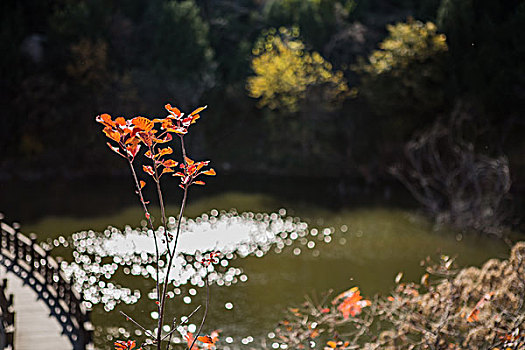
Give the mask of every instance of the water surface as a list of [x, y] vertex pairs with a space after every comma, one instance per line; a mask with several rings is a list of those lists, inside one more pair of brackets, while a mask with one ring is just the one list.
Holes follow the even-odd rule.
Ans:
[[[271, 196], [225, 193], [204, 199], [191, 201], [186, 214], [191, 219], [193, 243], [186, 243], [187, 267], [198, 273], [191, 258], [200, 239], [204, 245], [219, 239], [220, 233], [209, 229], [210, 220], [220, 221], [225, 217], [241, 238], [243, 230], [258, 226], [252, 233], [259, 237], [277, 228], [265, 242], [246, 243], [243, 251], [236, 251], [229, 245], [216, 269], [212, 285], [210, 315], [206, 323], [206, 330], [221, 329], [222, 344], [232, 349], [249, 344], [255, 347], [264, 339], [268, 341], [268, 335], [284, 314], [284, 308], [302, 303], [306, 294], [318, 299], [329, 289], [339, 292], [358, 285], [366, 297], [378, 293], [387, 294], [394, 285], [394, 277], [403, 271], [403, 281], [417, 281], [423, 272], [420, 262], [428, 256], [438, 257], [442, 254], [457, 257], [458, 266], [480, 265], [489, 258], [507, 258], [508, 247], [500, 241], [482, 236], [435, 227], [422, 216], [410, 210], [374, 207], [331, 210], [313, 205], [281, 206], [279, 200]], [[97, 327], [97, 344], [102, 345], [127, 336], [141, 339], [142, 333], [118, 314], [121, 310], [144, 322], [152, 329], [155, 325], [154, 281], [148, 267], [152, 257], [142, 253], [152, 248], [141, 248], [137, 237], [148, 232], [132, 230], [140, 226], [142, 214], [137, 206], [106, 215], [78, 218], [60, 216], [44, 218], [24, 227], [25, 232], [36, 232], [55, 248], [54, 253], [64, 256], [69, 262], [64, 265], [71, 268], [75, 259], [82, 276], [92, 277], [93, 291], [93, 320]], [[169, 315], [177, 316], [186, 315], [203, 302], [204, 292], [202, 279], [174, 278], [170, 291], [173, 297], [169, 304]], [[93, 253], [86, 254], [86, 241], [91, 246], [114, 246], [106, 251], [99, 251], [100, 257]], [[168, 213], [177, 213], [177, 206], [168, 206]], [[195, 325], [199, 321], [198, 315], [188, 323]], [[80, 242], [84, 242], [83, 252], [79, 250]], [[228, 230], [228, 225], [222, 225], [221, 230]], [[208, 227], [200, 232], [199, 225]], [[126, 243], [126, 237], [135, 243]], [[107, 229], [108, 224], [115, 228]]]

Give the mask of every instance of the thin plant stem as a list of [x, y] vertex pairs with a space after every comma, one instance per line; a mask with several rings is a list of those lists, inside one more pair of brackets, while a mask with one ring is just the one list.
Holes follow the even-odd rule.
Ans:
[[[172, 333], [171, 331], [168, 337], [167, 345], [166, 346], [166, 350], [170, 350], [171, 346], [171, 343], [173, 332]], [[174, 318], [172, 324], [172, 331], [175, 329], [176, 323], [176, 318]]]
[[159, 269], [158, 260], [160, 255], [159, 252], [158, 244], [153, 223], [149, 214], [146, 203], [143, 197], [142, 190], [139, 182], [134, 168], [132, 162], [128, 155], [128, 161], [135, 183], [139, 197], [151, 229], [153, 236], [155, 245], [156, 261], [156, 282], [157, 296], [157, 300], [159, 300], [160, 294]]
[[[166, 296], [167, 289], [167, 285], [172, 264], [176, 251], [181, 229], [181, 224], [186, 203], [187, 197], [188, 188], [189, 184], [185, 184], [183, 197], [177, 222], [176, 234], [174, 243], [173, 248], [169, 253], [167, 264], [166, 273], [162, 287], [162, 292], [160, 295], [159, 318], [158, 337], [160, 340], [161, 336], [161, 329], [162, 323], [164, 316]], [[180, 139], [183, 156], [183, 161], [187, 167], [186, 156], [186, 152], [183, 138], [181, 135]], [[160, 341], [158, 345], [158, 350], [161, 350]]]
[[[153, 163], [153, 167], [155, 176], [156, 188], [158, 196], [159, 204], [161, 212], [161, 224], [164, 228], [164, 232], [166, 241], [166, 246], [169, 256], [171, 256], [167, 231], [167, 224], [165, 212], [165, 208], [160, 183], [160, 178], [158, 174], [158, 170], [155, 159], [152, 159]], [[164, 318], [164, 307], [167, 281], [169, 272], [169, 266], [168, 268], [164, 280], [162, 287], [162, 293], [158, 289], [157, 296], [157, 300], [159, 303], [159, 315], [158, 324], [157, 339], [161, 338], [163, 318]], [[157, 265], [161, 258], [157, 250], [157, 257], [156, 255]], [[152, 155], [154, 154], [153, 146], [149, 146], [149, 150]], [[157, 345], [158, 350], [162, 349], [161, 346], [160, 340]]]
[[[162, 290], [160, 303], [159, 320], [162, 321], [164, 316], [164, 311], [166, 298], [165, 298], [167, 290], [167, 286], [169, 275], [171, 268], [174, 256], [175, 256], [178, 239], [181, 227], [181, 223], [182, 217], [186, 203], [188, 186], [185, 186], [184, 190], [184, 194], [179, 214], [177, 225], [175, 242], [174, 243], [173, 249], [169, 254], [168, 261], [168, 265], [166, 269], [166, 273], [164, 281], [162, 286]], [[161, 336], [160, 327], [159, 328], [158, 335]], [[158, 349], [160, 350], [160, 345]]]
[[[167, 238], [167, 223], [165, 211], [165, 207], [161, 189], [160, 182], [160, 177], [158, 174], [158, 169], [156, 165], [156, 160], [152, 158], [154, 173], [155, 171], [155, 176], [156, 188], [158, 196], [159, 204], [161, 212], [161, 221], [163, 228], [164, 226], [165, 231], [167, 246], [168, 252], [169, 250], [169, 246]], [[152, 145], [151, 147], [150, 145], [149, 150], [152, 155], [154, 154], [154, 150]]]
[[148, 330], [141, 325], [131, 317], [122, 311], [120, 311], [121, 315], [123, 315], [128, 320], [129, 320], [144, 331], [145, 333], [145, 334], [150, 336], [155, 340], [157, 339], [153, 333], [149, 330]]
[[198, 305], [183, 321], [182, 320], [178, 326], [174, 326], [174, 329], [173, 329], [167, 334], [163, 337], [162, 336], [161, 341], [166, 339], [168, 337], [173, 334], [176, 329], [177, 328], [182, 325], [189, 321], [189, 320], [201, 307], [201, 305]]
[[205, 281], [206, 289], [206, 298], [204, 314], [199, 327], [196, 334], [193, 339], [192, 343], [188, 349], [189, 350], [191, 350], [197, 339], [198, 338], [207, 317], [209, 302], [209, 294], [208, 273], [206, 273]]

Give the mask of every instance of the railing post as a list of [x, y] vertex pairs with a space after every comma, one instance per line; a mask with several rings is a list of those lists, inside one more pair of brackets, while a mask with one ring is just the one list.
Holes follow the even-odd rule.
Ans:
[[58, 298], [61, 299], [64, 297], [64, 286], [63, 282], [64, 282], [60, 277], [60, 267], [62, 260], [62, 258], [60, 257], [56, 257], [55, 260], [56, 261], [58, 266], [56, 272], [57, 279], [55, 284]]
[[5, 243], [4, 244], [6, 235], [5, 233], [1, 228], [3, 221], [4, 217], [5, 217], [3, 213], [0, 213], [0, 248], [7, 246], [7, 243]]
[[15, 222], [12, 225], [12, 226], [14, 230], [13, 238], [14, 252], [15, 258], [16, 260], [19, 259], [19, 243], [18, 234], [20, 227], [21, 227], [19, 223]]
[[31, 233], [29, 236], [30, 240], [31, 240], [30, 251], [29, 253], [31, 261], [30, 263], [31, 269], [31, 273], [34, 273], [35, 269], [35, 262], [36, 256], [35, 247], [37, 240], [37, 236], [35, 233]]

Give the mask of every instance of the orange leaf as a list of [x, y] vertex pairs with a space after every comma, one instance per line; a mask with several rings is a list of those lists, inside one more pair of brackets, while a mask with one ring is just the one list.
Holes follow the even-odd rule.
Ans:
[[467, 318], [467, 322], [471, 323], [472, 322], [477, 321], [479, 320], [478, 316], [480, 312], [480, 310], [476, 308], [475, 309], [474, 308], [470, 314], [469, 314]]
[[212, 168], [208, 170], [203, 172], [204, 175], [215, 176], [216, 174], [215, 170]]
[[166, 104], [165, 107], [170, 113], [178, 117], [182, 114], [181, 113], [179, 109], [175, 107], [172, 107], [171, 104]]
[[125, 126], [126, 124], [126, 120], [122, 117], [118, 117], [115, 119], [115, 123], [121, 126]]
[[334, 341], [328, 341], [327, 344], [329, 347], [335, 349], [337, 347], [337, 343]]
[[143, 165], [143, 170], [150, 175], [152, 175], [153, 177], [154, 173], [153, 168], [150, 166]]
[[141, 189], [144, 188], [145, 184], [146, 186], [146, 182], [142, 180], [140, 180], [139, 184], [140, 182], [140, 187]]
[[193, 165], [194, 163], [194, 161], [187, 157], [185, 157], [185, 162], [189, 165]]
[[171, 147], [167, 147], [167, 148], [160, 149], [158, 155], [159, 156], [167, 155], [168, 154], [172, 154], [173, 152], [172, 148]]
[[133, 340], [132, 342], [131, 340], [126, 342], [118, 340], [114, 343], [115, 347], [115, 350], [131, 350], [135, 348], [136, 344], [137, 343]]
[[111, 127], [115, 126], [115, 124], [112, 120], [110, 115], [108, 114], [102, 114], [96, 117], [96, 121], [106, 126], [110, 126]]
[[201, 342], [209, 344], [213, 344], [213, 340], [210, 336], [206, 335], [204, 336], [200, 336], [196, 339]]
[[152, 153], [148, 150], [144, 155], [149, 158], [152, 159], [153, 158]]
[[152, 146], [153, 142], [153, 138], [151, 134], [149, 133], [143, 132], [139, 132], [138, 134], [140, 138], [144, 143], [146, 145], [149, 147]]
[[201, 181], [194, 181], [194, 184], [201, 185], [205, 185], [205, 182]]
[[186, 339], [188, 346], [191, 346], [192, 342], [193, 344], [193, 340], [194, 338], [193, 333], [189, 332], [187, 332], [187, 334], [183, 337]]
[[132, 119], [132, 123], [136, 126], [143, 131], [147, 132], [151, 130], [154, 126], [154, 123], [150, 120], [148, 118], [142, 117], [136, 117]]
[[153, 140], [158, 143], [164, 143], [168, 142], [172, 140], [172, 135], [168, 133], [164, 138], [161, 138], [163, 139], [153, 137]]
[[168, 159], [163, 162], [162, 163], [163, 166], [169, 168], [174, 167], [178, 165], [178, 162], [175, 161], [171, 159]]
[[120, 142], [120, 133], [112, 129], [112, 128], [108, 126], [103, 129], [103, 131], [107, 137], [117, 142]]
[[196, 123], [196, 120], [200, 118], [200, 116], [201, 115], [197, 114], [193, 116], [191, 123], [192, 124]]
[[347, 297], [354, 295], [357, 292], [359, 292], [359, 288], [358, 287], [354, 287], [338, 295], [332, 302], [332, 304], [336, 304], [339, 299]]
[[333, 302], [337, 302], [341, 298], [345, 298], [339, 305], [337, 308], [343, 315], [343, 319], [347, 319], [351, 316], [354, 317], [359, 314], [360, 314], [363, 307], [371, 306], [371, 302], [367, 300], [362, 300], [363, 297], [360, 294], [360, 292], [356, 286], [336, 297]]
[[131, 157], [134, 158], [140, 149], [140, 142], [139, 140], [134, 138], [134, 140], [131, 144], [126, 147], [126, 149]]
[[173, 169], [169, 168], [165, 167], [167, 168], [164, 168], [161, 174], [161, 175], [165, 173], [170, 173], [174, 172]]
[[193, 116], [197, 114], [203, 110], [207, 108], [207, 106], [203, 106], [205, 107], [200, 107], [196, 109], [191, 113], [190, 112], [190, 116]]

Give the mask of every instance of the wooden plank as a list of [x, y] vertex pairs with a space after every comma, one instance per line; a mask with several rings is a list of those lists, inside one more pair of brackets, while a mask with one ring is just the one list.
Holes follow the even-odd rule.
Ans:
[[12, 273], [7, 271], [3, 266], [0, 266], [0, 278], [8, 278], [7, 293], [14, 294], [15, 326], [15, 350], [71, 350], [73, 347], [67, 336], [62, 334], [62, 328], [58, 321], [54, 317], [50, 315], [50, 310], [42, 300], [38, 300], [37, 294], [27, 285], [23, 285], [23, 281], [19, 277]]

